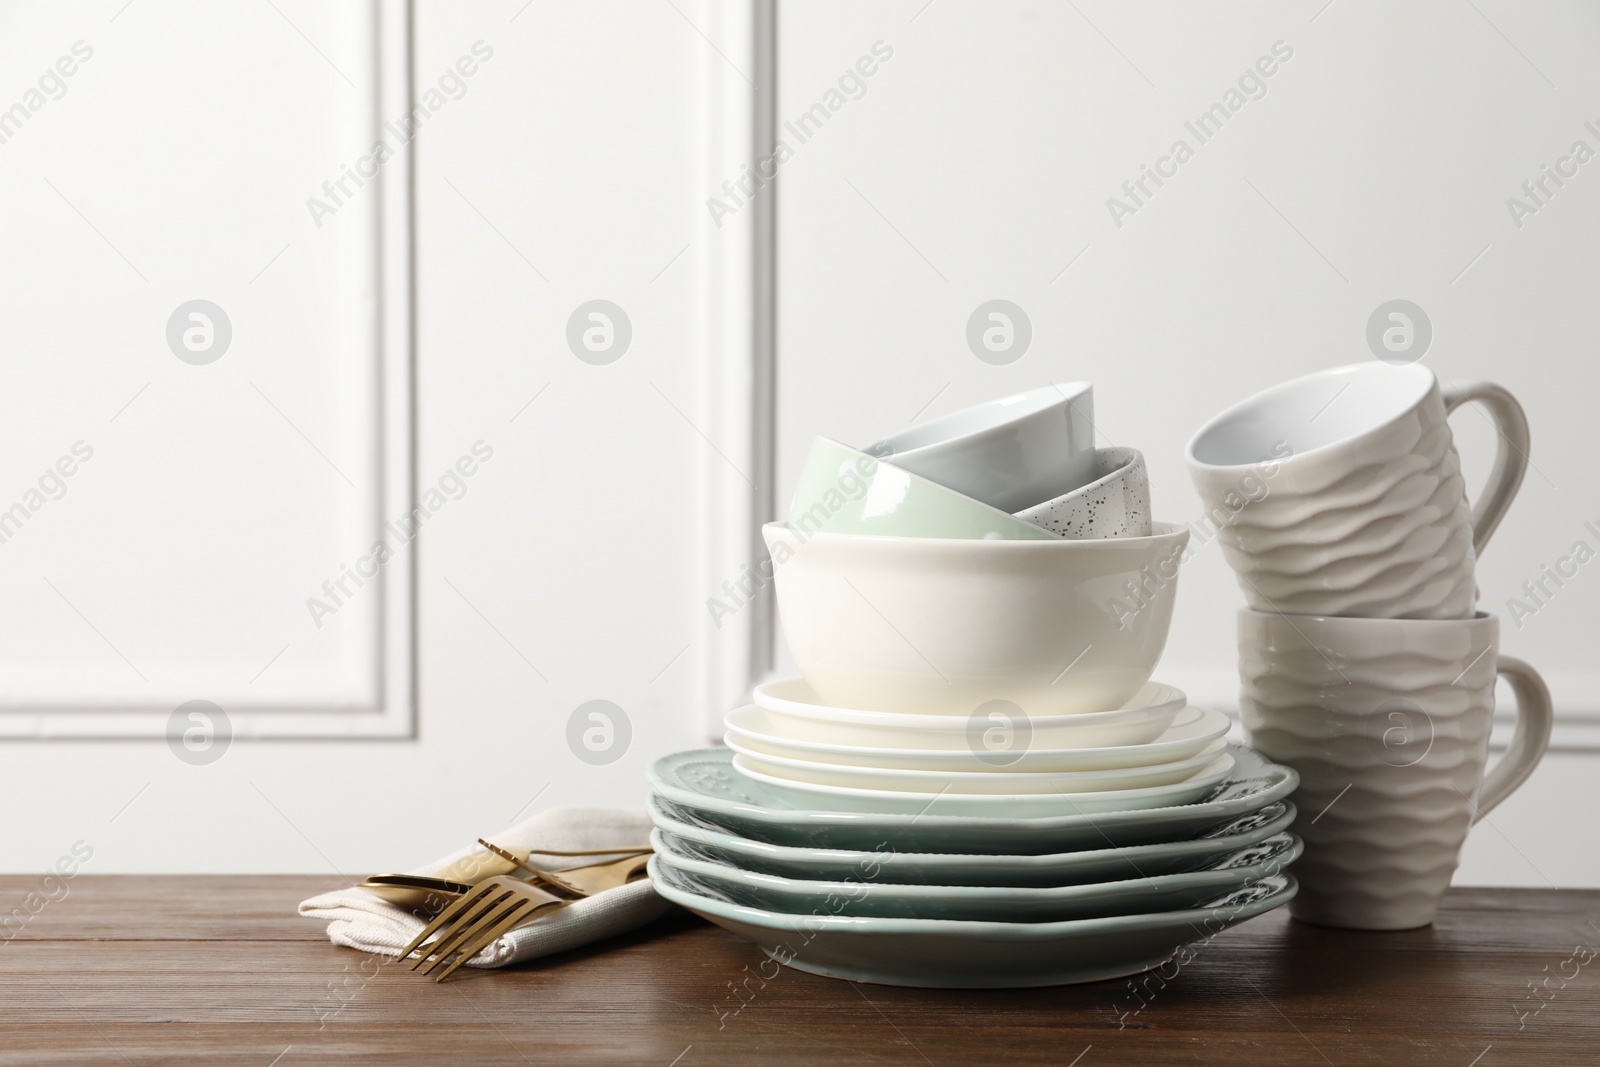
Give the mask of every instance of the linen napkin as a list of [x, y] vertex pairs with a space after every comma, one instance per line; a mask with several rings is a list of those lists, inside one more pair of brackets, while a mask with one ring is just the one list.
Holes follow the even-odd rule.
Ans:
[[[633, 930], [662, 915], [673, 906], [658, 895], [646, 879], [574, 902], [523, 927], [508, 932], [477, 955], [466, 966], [501, 967], [561, 952]], [[511, 851], [533, 850], [528, 862], [555, 872], [623, 856], [626, 851], [611, 856], [565, 857], [539, 853], [540, 847], [566, 851], [647, 845], [652, 824], [642, 811], [603, 808], [557, 807], [536, 814], [486, 839]], [[425, 921], [358, 888], [350, 887], [315, 896], [299, 904], [300, 915], [328, 922], [327, 933], [332, 943], [376, 954], [395, 956], [426, 926]], [[408, 874], [450, 877], [458, 864], [488, 855], [476, 843]]]

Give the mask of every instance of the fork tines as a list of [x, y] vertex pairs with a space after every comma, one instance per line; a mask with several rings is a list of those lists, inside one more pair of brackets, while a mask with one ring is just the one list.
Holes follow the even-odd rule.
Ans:
[[[431, 922], [401, 952], [399, 958], [403, 962], [415, 952], [420, 953], [411, 970], [427, 965], [423, 973], [430, 974], [440, 966], [449, 964], [436, 980], [441, 981], [506, 932], [530, 920], [538, 913], [568, 903], [561, 898], [521, 880], [500, 876], [481, 882], [449, 906]], [[437, 933], [438, 939], [430, 944], [424, 944]]]

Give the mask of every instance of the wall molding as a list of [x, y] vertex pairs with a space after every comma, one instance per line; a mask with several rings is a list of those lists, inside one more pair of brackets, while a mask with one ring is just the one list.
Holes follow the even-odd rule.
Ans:
[[[378, 484], [369, 487], [372, 499], [372, 538], [379, 539], [384, 517], [406, 514], [415, 502], [414, 369], [413, 154], [407, 144], [366, 185], [375, 195], [363, 198], [359, 226], [369, 235], [367, 291], [377, 296], [353, 311], [366, 316], [357, 329], [376, 361], [375, 392], [371, 406], [375, 419]], [[329, 738], [369, 739], [410, 738], [416, 736], [416, 689], [415, 544], [400, 551], [366, 587], [381, 600], [376, 637], [375, 702], [305, 700], [288, 706], [252, 705], [224, 708], [230, 737], [268, 739]], [[109, 702], [105, 706], [23, 705], [0, 709], [0, 740], [92, 740], [141, 739], [167, 736], [174, 707], [119, 705]], [[412, 16], [408, 0], [380, 0], [372, 6], [372, 106], [365, 110], [374, 125], [357, 143], [382, 139], [382, 118], [408, 113], [412, 105]]]
[[[749, 701], [751, 688], [772, 668], [775, 611], [769, 583], [760, 576], [760, 563], [767, 557], [759, 527], [775, 516], [774, 185], [767, 185], [738, 211], [713, 222], [708, 211], [702, 218], [707, 237], [700, 278], [705, 343], [701, 387], [701, 418], [717, 448], [707, 449], [700, 468], [700, 492], [706, 525], [698, 579], [707, 597], [738, 605], [732, 616], [703, 612], [697, 645], [701, 711], [709, 737], [720, 740], [724, 713]], [[775, 138], [775, 0], [702, 0], [699, 20], [712, 47], [705, 49], [701, 69], [701, 97], [706, 133], [700, 183], [708, 197], [770, 153]]]

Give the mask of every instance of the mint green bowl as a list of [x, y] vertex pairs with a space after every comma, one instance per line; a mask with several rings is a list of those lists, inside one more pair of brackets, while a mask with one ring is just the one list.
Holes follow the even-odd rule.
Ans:
[[958, 539], [1021, 540], [1061, 540], [1059, 536], [949, 488], [830, 439], [817, 437], [805, 463], [791, 505], [790, 526], [806, 535], [818, 532], [847, 534]]

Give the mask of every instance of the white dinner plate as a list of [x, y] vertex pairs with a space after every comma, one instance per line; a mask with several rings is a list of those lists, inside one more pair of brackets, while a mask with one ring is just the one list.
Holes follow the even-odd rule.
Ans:
[[980, 720], [965, 731], [966, 749], [873, 746], [793, 738], [783, 734], [777, 721], [761, 707], [752, 705], [731, 711], [725, 718], [727, 743], [741, 751], [822, 763], [927, 771], [974, 771], [1003, 770], [1013, 773], [1031, 773], [1100, 770], [1175, 762], [1193, 757], [1228, 731], [1231, 719], [1222, 712], [1190, 706], [1184, 709], [1166, 731], [1149, 743], [1090, 748], [1046, 748], [1031, 736], [1020, 746], [1008, 735], [995, 742], [990, 723]]
[[1075, 792], [981, 794], [932, 791], [889, 790], [819, 784], [777, 777], [753, 768], [745, 756], [734, 754], [733, 767], [794, 805], [873, 813], [915, 815], [957, 815], [1017, 818], [1044, 817], [1072, 814], [1085, 815], [1187, 804], [1203, 795], [1225, 777], [1233, 767], [1233, 758], [1224, 752], [1179, 782], [1149, 787]]
[[916, 770], [901, 768], [877, 768], [793, 759], [752, 750], [731, 734], [727, 743], [738, 755], [739, 768], [799, 783], [865, 790], [960, 795], [1080, 794], [1140, 789], [1186, 782], [1221, 757], [1226, 744], [1220, 738], [1187, 759], [1144, 766], [1056, 772], [1021, 772], [1000, 768], [958, 771]]
[[[823, 704], [803, 678], [786, 678], [761, 684], [753, 693], [753, 702], [764, 710], [775, 732], [785, 738], [888, 748], [931, 748], [963, 752], [970, 751], [970, 715], [924, 714], [844, 708]], [[1123, 707], [1109, 711], [1025, 716], [1032, 746], [1055, 749], [1137, 745], [1153, 741], [1169, 728], [1188, 705], [1183, 690], [1150, 681]]]

